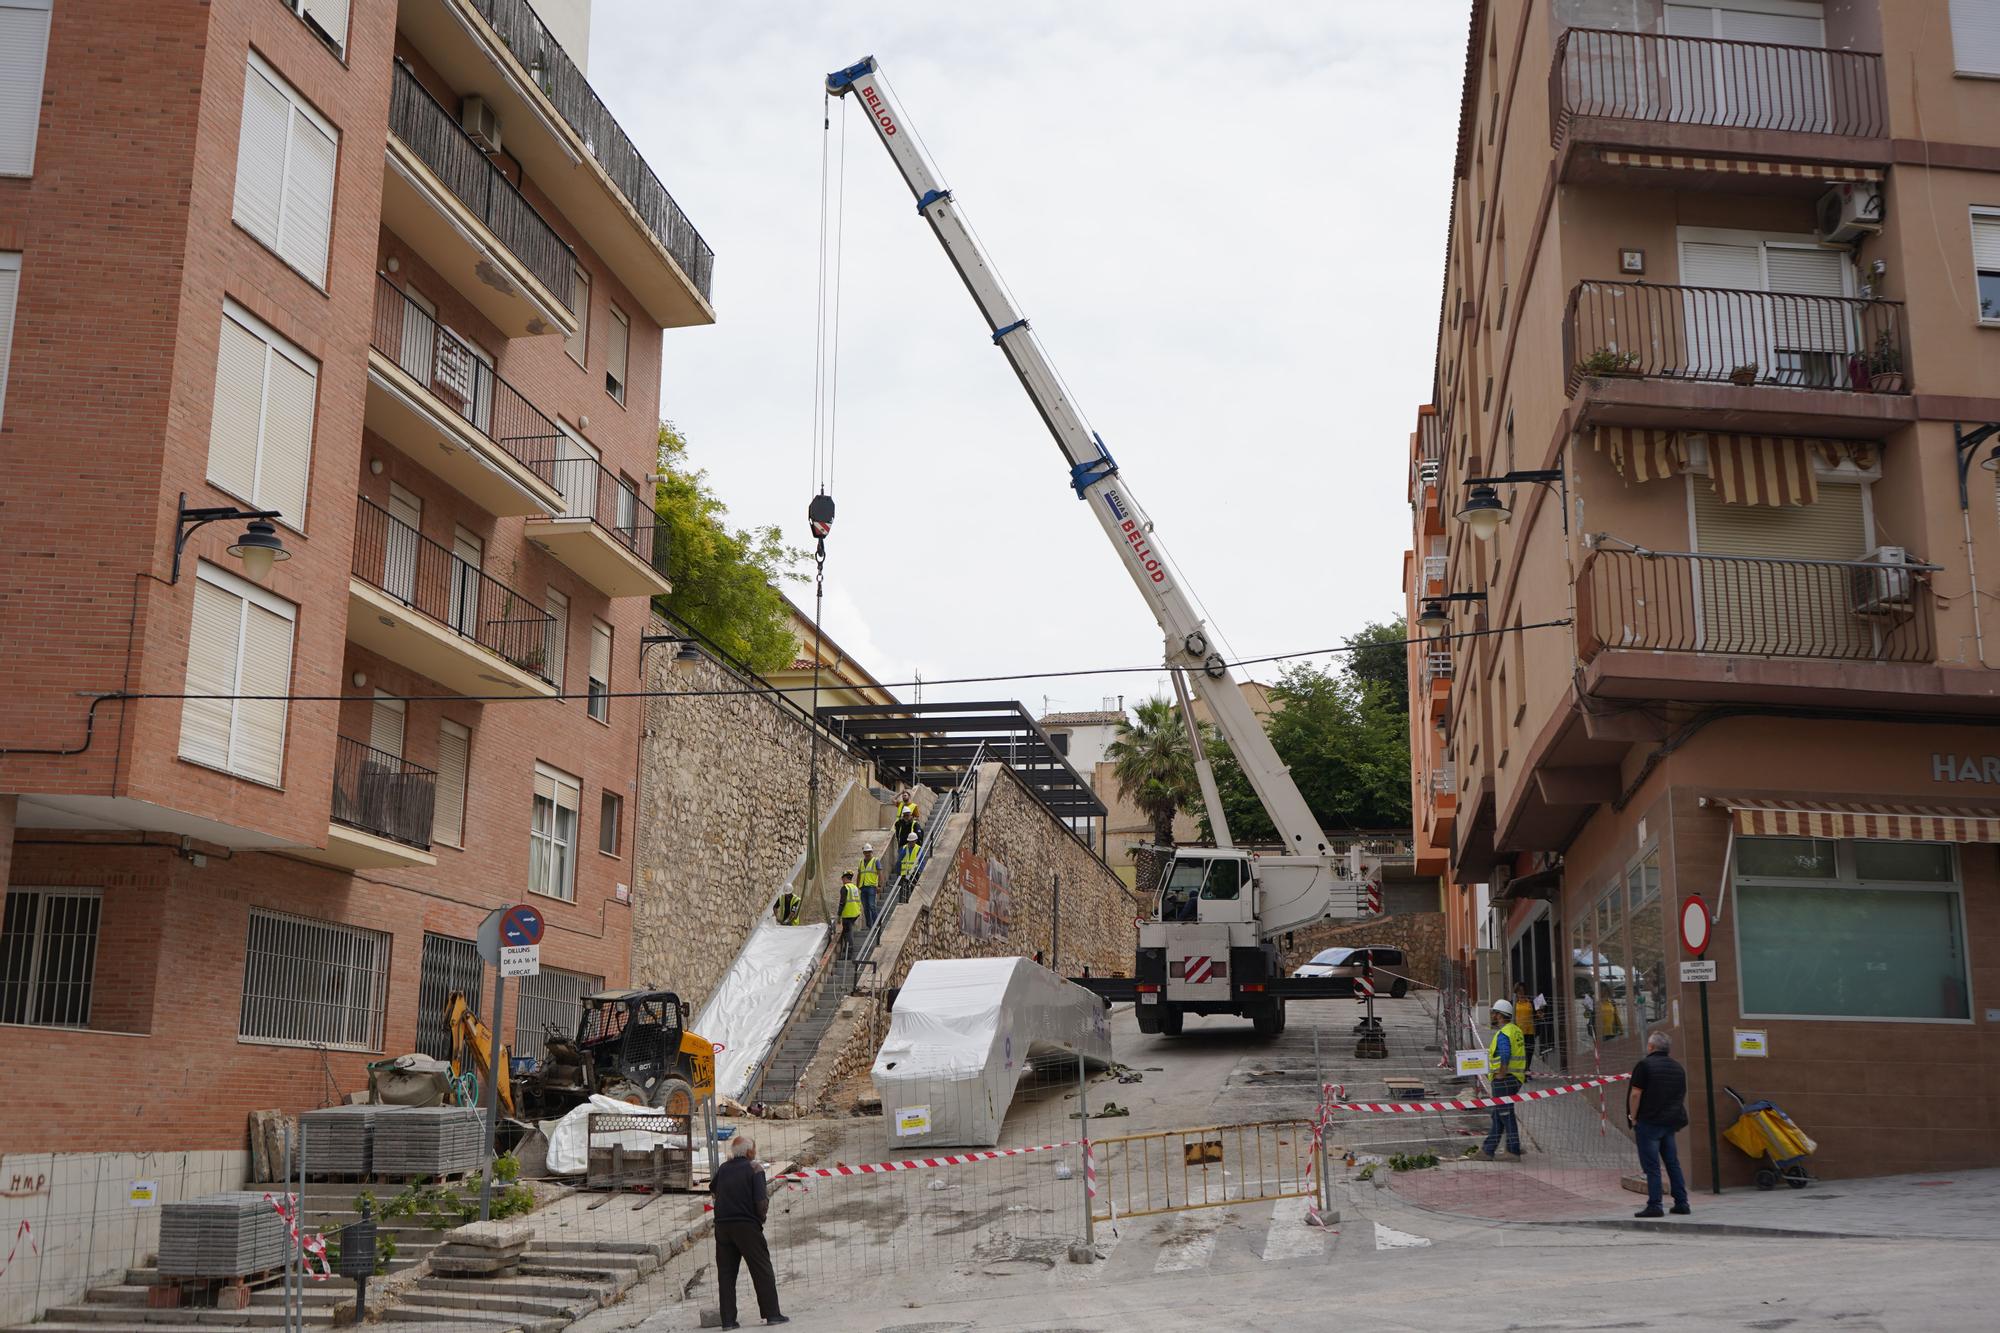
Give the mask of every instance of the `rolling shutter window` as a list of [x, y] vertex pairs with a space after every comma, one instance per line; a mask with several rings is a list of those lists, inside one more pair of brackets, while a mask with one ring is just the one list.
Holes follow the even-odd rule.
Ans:
[[190, 630], [187, 694], [184, 701], [180, 753], [184, 758], [274, 786], [280, 783], [287, 707], [295, 613], [293, 605], [242, 579], [204, 563], [199, 565]]
[[377, 691], [375, 695], [371, 714], [370, 747], [377, 752], [376, 761], [381, 762], [382, 757], [403, 758], [406, 706], [402, 699]]
[[50, 20], [51, 0], [0, 0], [0, 176], [31, 176], [39, 124]]
[[469, 761], [469, 729], [444, 719], [440, 724], [436, 809], [433, 839], [454, 846], [462, 846]]
[[2000, 75], [2000, 0], [1950, 0], [1950, 8], [1955, 70], [1961, 73]]
[[215, 383], [208, 472], [210, 481], [259, 507], [277, 510], [289, 527], [303, 531], [317, 386], [318, 363], [233, 302], [225, 302]]
[[303, 0], [300, 9], [302, 15], [308, 16], [333, 42], [344, 54], [349, 24], [350, 0]]
[[245, 97], [237, 169], [234, 217], [239, 224], [315, 284], [325, 286], [338, 132], [307, 105], [301, 97], [261, 59], [252, 52], [246, 70]]
[[588, 683], [588, 716], [600, 721], [608, 721], [609, 701], [609, 679], [611, 664], [613, 637], [611, 628], [600, 621], [593, 620]]
[[1693, 477], [1696, 548], [1699, 553], [1770, 558], [1852, 561], [1862, 558], [1873, 545], [1864, 523], [1863, 485], [1837, 481], [1821, 476], [1818, 503], [1792, 506], [1729, 505], [1714, 493], [1706, 478]]
[[11, 347], [11, 340], [19, 285], [21, 256], [17, 253], [0, 253], [0, 422], [4, 422], [7, 376]]
[[565, 339], [565, 350], [579, 366], [587, 365], [588, 334], [591, 282], [588, 272], [579, 265], [572, 268], [573, 280], [572, 297], [578, 321], [577, 331]]
[[549, 672], [548, 679], [561, 691], [564, 683], [566, 652], [569, 635], [568, 611], [569, 603], [567, 596], [558, 590], [551, 588], [547, 592], [546, 609], [552, 618], [548, 628], [547, 661]]
[[1971, 238], [1976, 271], [1975, 275], [1976, 295], [1979, 301], [1979, 318], [1986, 323], [2000, 321], [2000, 213], [1975, 213], [1971, 219]]
[[607, 356], [606, 385], [607, 392], [620, 403], [625, 403], [629, 345], [629, 321], [622, 311], [614, 306], [610, 308], [609, 337]]

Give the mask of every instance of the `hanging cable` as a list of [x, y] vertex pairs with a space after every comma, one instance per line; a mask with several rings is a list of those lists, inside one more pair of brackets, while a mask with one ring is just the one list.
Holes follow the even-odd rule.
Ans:
[[824, 452], [824, 473], [820, 489], [829, 492], [833, 485], [837, 448], [837, 430], [842, 286], [845, 224], [844, 199], [845, 175], [845, 151], [849, 118], [849, 99], [842, 98], [843, 120], [835, 192], [834, 219], [835, 223], [832, 283], [830, 349], [826, 399], [826, 442]]

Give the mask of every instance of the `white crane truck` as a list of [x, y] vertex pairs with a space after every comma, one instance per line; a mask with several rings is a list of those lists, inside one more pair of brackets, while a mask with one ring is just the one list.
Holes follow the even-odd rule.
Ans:
[[1381, 910], [1376, 868], [1357, 853], [1335, 854], [1183, 588], [1179, 587], [1150, 520], [1127, 487], [1112, 456], [1070, 400], [1022, 315], [1016, 310], [870, 57], [827, 76], [826, 89], [831, 95], [857, 98], [986, 321], [993, 343], [1002, 350], [1069, 465], [1071, 484], [1109, 538], [1165, 635], [1165, 657], [1194, 735], [1188, 684], [1202, 701], [1283, 840], [1282, 851], [1258, 856], [1232, 846], [1211, 770], [1198, 744], [1194, 749], [1201, 786], [1219, 846], [1175, 848], [1148, 919], [1141, 919], [1133, 978], [1078, 978], [1108, 1000], [1133, 1000], [1141, 1032], [1178, 1035], [1187, 1013], [1247, 1016], [1261, 1035], [1284, 1030], [1286, 1000], [1348, 994], [1347, 982], [1283, 977], [1278, 942], [1288, 932], [1323, 920], [1364, 918]]

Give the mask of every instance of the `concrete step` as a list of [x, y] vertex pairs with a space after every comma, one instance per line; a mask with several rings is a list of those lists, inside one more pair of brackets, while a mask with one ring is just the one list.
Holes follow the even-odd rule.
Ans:
[[[283, 1326], [287, 1314], [281, 1304], [251, 1306], [240, 1310], [183, 1307], [166, 1309], [146, 1309], [122, 1306], [85, 1304], [52, 1308], [45, 1316], [45, 1322], [31, 1326], [37, 1330], [60, 1328], [88, 1329], [96, 1333], [135, 1328], [231, 1326], [244, 1327], [264, 1327]], [[304, 1313], [308, 1324], [331, 1325], [332, 1307], [308, 1305]]]
[[524, 1256], [516, 1268], [516, 1274], [525, 1277], [547, 1277], [592, 1280], [621, 1287], [656, 1268], [659, 1262], [649, 1257], [619, 1256], [608, 1255], [592, 1258], [581, 1256]]
[[516, 1314], [504, 1313], [489, 1314], [469, 1310], [453, 1311], [447, 1320], [438, 1309], [395, 1304], [382, 1309], [381, 1316], [384, 1321], [403, 1323], [425, 1323], [450, 1327], [475, 1328], [484, 1333], [504, 1333], [508, 1330], [522, 1330], [526, 1333], [554, 1333], [564, 1327], [567, 1321], [559, 1320], [525, 1319]]
[[515, 1295], [500, 1288], [479, 1292], [435, 1291], [426, 1284], [403, 1295], [400, 1303], [407, 1308], [427, 1308], [442, 1311], [518, 1315], [534, 1318], [570, 1322], [596, 1308], [599, 1302], [595, 1292], [587, 1298], [571, 1300]]
[[92, 1305], [133, 1306], [147, 1306], [153, 1284], [132, 1284], [128, 1283], [89, 1289], [85, 1295], [85, 1302]]
[[506, 1294], [564, 1301], [596, 1301], [610, 1290], [605, 1284], [548, 1278], [458, 1278], [432, 1277], [424, 1281], [423, 1290], [431, 1292], [472, 1294], [501, 1292]]
[[580, 1253], [591, 1254], [620, 1254], [661, 1257], [661, 1247], [653, 1243], [641, 1241], [628, 1241], [538, 1240], [530, 1243], [527, 1253], [531, 1255]]

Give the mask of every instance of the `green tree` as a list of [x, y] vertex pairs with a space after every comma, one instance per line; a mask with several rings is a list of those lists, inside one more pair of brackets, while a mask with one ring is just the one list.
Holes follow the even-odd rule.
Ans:
[[[1271, 693], [1276, 710], [1266, 724], [1272, 743], [1323, 830], [1332, 836], [1351, 829], [1401, 828], [1410, 822], [1408, 708], [1401, 621], [1367, 626], [1354, 640], [1363, 647], [1350, 655], [1338, 673], [1301, 663], [1285, 671]], [[1217, 737], [1207, 742], [1222, 805], [1235, 841], [1275, 841], [1277, 833], [1234, 757]], [[1213, 835], [1204, 818], [1204, 834]]]
[[782, 580], [804, 581], [805, 576], [792, 569], [806, 554], [784, 544], [777, 526], [736, 530], [726, 523], [727, 507], [708, 487], [706, 471], [689, 465], [687, 439], [668, 421], [659, 428], [659, 471], [664, 478], [655, 487], [656, 539], [666, 541], [665, 571], [674, 591], [656, 600], [660, 610], [712, 639], [755, 671], [768, 672], [789, 666], [797, 654], [787, 606], [778, 586]]
[[1165, 847], [1173, 845], [1173, 822], [1180, 809], [1198, 809], [1200, 802], [1193, 755], [1182, 716], [1173, 701], [1158, 697], [1139, 703], [1132, 717], [1120, 722], [1118, 734], [1106, 750], [1122, 795], [1136, 804], [1152, 823], [1155, 844]]

